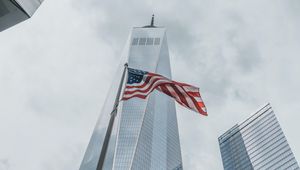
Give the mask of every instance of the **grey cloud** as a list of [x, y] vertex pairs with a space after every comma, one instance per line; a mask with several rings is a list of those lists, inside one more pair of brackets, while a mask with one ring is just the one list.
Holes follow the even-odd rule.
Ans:
[[255, 43], [249, 43], [244, 46], [240, 47], [238, 47], [239, 54], [237, 58], [237, 66], [239, 66], [243, 72], [247, 72], [251, 71], [256, 68], [262, 64], [261, 61], [260, 57], [261, 57], [258, 49]]
[[[140, 1], [136, 0], [122, 1], [75, 0], [51, 1], [43, 1], [42, 6], [31, 19], [12, 28], [0, 33], [0, 135], [0, 158], [13, 155], [7, 159], [0, 159], [0, 169], [8, 165], [13, 169], [23, 168], [32, 170], [39, 169], [78, 169], [95, 124], [117, 67], [122, 50], [132, 26], [142, 26], [148, 24], [152, 13], [156, 13], [156, 23], [167, 27], [173, 75], [174, 80], [186, 82], [200, 87], [202, 95], [209, 111], [209, 117], [202, 117], [178, 106], [178, 121], [185, 169], [221, 169], [222, 165], [216, 138], [227, 129], [243, 119], [267, 101], [271, 100], [292, 148], [298, 159], [300, 155], [299, 139], [295, 130], [298, 124], [299, 97], [299, 42], [300, 44], [298, 2], [292, 0], [276, 2], [266, 0], [224, 2], [220, 0], [185, 1], [184, 5], [181, 1]], [[22, 140], [22, 144], [15, 142]]]
[[10, 169], [10, 165], [8, 159], [0, 159], [0, 169], [3, 170], [9, 170]]

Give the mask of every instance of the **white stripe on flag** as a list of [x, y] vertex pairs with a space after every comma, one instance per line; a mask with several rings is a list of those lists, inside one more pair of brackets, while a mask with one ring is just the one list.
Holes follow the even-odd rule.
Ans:
[[[155, 76], [156, 77], [152, 76], [154, 77], [150, 77], [150, 81], [142, 88], [138, 87], [129, 88], [125, 90], [127, 91], [131, 91], [140, 90], [142, 91], [145, 90], [151, 86], [157, 81], [160, 80], [165, 80], [161, 77]], [[144, 80], [143, 82], [142, 80], [143, 84], [141, 85], [145, 84]], [[130, 86], [132, 86], [131, 84]]]
[[171, 94], [176, 100], [176, 101], [180, 103], [184, 106], [189, 107], [182, 101], [181, 101], [180, 97], [178, 95], [175, 91], [172, 86], [168, 85], [165, 86]]
[[202, 98], [198, 97], [194, 97], [197, 102], [203, 102]]
[[177, 88], [182, 94], [186, 100], [189, 106], [189, 108], [191, 108], [193, 110], [198, 111], [198, 110], [195, 105], [191, 98], [190, 99], [190, 95], [189, 97], [184, 90], [183, 90], [181, 86], [177, 85], [175, 85]]
[[[132, 94], [137, 93], [142, 93], [140, 94], [147, 93], [149, 92], [147, 91], [152, 91], [152, 90], [162, 83], [167, 83], [170, 81], [163, 80], [159, 80], [155, 82], [153, 82], [155, 83], [150, 86], [144, 86], [149, 88], [148, 90], [145, 88], [140, 89], [142, 88], [133, 88], [129, 90], [130, 89], [126, 89], [125, 93], [126, 92], [135, 92]], [[144, 92], [141, 92], [142, 89]], [[126, 94], [129, 95], [131, 94]]]
[[190, 92], [197, 92], [195, 93], [199, 92], [199, 89], [195, 87], [191, 86], [185, 86], [187, 85], [183, 86], [181, 87], [183, 87], [185, 91]]

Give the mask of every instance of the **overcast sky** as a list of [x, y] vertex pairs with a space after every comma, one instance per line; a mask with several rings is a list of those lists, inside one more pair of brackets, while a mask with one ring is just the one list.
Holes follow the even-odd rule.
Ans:
[[237, 123], [242, 121], [269, 101], [272, 106], [297, 160], [300, 160], [299, 112], [300, 108], [300, 67], [300, 2], [296, 0], [237, 0], [233, 1], [213, 0], [163, 0], [129, 0], [125, 1], [117, 0], [106, 1], [96, 0], [46, 0], [31, 19], [26, 21], [0, 33], [0, 170], [57, 170], [78, 169], [113, 78], [119, 64], [122, 51], [132, 27], [149, 24], [152, 13], [156, 15], [156, 24], [167, 28], [173, 79], [199, 86], [204, 100], [207, 106], [209, 117], [204, 117], [177, 105], [177, 112], [184, 169], [197, 169], [220, 170], [222, 166], [217, 137]]

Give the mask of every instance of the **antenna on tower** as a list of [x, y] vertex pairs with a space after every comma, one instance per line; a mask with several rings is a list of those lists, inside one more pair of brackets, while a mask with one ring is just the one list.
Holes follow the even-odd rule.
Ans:
[[157, 26], [154, 26], [154, 13], [152, 16], [150, 25], [147, 25], [142, 28], [149, 28], [153, 27], [153, 28]]
[[153, 13], [151, 21], [151, 25], [149, 26], [154, 27], [154, 15]]

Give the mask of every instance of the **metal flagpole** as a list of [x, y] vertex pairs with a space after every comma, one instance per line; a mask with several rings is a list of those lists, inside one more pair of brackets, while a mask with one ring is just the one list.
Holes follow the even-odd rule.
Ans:
[[113, 127], [114, 121], [117, 114], [118, 104], [119, 106], [119, 100], [121, 93], [124, 80], [126, 71], [128, 67], [128, 66], [127, 62], [124, 66], [123, 74], [122, 75], [118, 90], [115, 101], [112, 112], [111, 113], [109, 122], [102, 147], [102, 148], [99, 159], [97, 166], [97, 170], [102, 170], [103, 168], [104, 163], [106, 155], [106, 154], [108, 147], [111, 134]]

